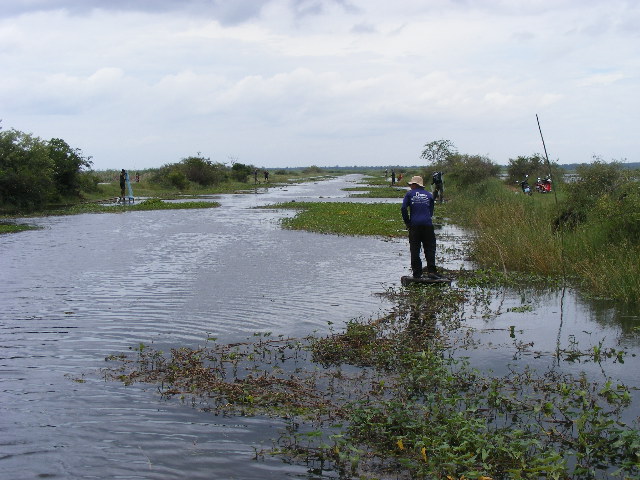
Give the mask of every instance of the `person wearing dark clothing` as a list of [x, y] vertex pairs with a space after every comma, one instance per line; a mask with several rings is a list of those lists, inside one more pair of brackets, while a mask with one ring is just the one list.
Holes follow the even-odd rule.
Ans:
[[434, 192], [433, 190], [434, 201], [439, 199], [441, 204], [443, 201], [443, 178], [442, 180], [443, 172], [434, 172], [432, 176], [432, 180], [431, 184], [434, 185]]
[[401, 209], [403, 220], [409, 232], [409, 241], [411, 260], [411, 266], [414, 278], [420, 278], [422, 274], [421, 247], [424, 251], [427, 267], [428, 278], [433, 279], [443, 278], [437, 273], [436, 262], [436, 238], [432, 218], [435, 203], [432, 193], [424, 189], [423, 180], [421, 176], [414, 176], [408, 183], [411, 189], [405, 194]]
[[268, 182], [269, 180], [269, 173], [266, 169], [264, 172], [264, 178], [265, 182]]
[[395, 185], [396, 179], [395, 171], [393, 168], [391, 171], [391, 185]]
[[126, 173], [125, 169], [122, 169], [120, 175], [119, 180], [120, 186], [121, 194], [120, 198], [124, 204], [125, 198], [126, 178]]

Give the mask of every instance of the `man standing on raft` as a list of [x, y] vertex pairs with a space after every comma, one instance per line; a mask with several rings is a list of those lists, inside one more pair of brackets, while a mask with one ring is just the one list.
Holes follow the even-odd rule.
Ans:
[[436, 240], [432, 218], [435, 202], [432, 194], [424, 189], [423, 178], [419, 176], [413, 176], [408, 183], [411, 189], [404, 197], [401, 209], [402, 216], [409, 233], [409, 240], [413, 278], [422, 278], [421, 246], [423, 248], [427, 264], [427, 278], [435, 280], [444, 278], [437, 273], [435, 255], [436, 257]]

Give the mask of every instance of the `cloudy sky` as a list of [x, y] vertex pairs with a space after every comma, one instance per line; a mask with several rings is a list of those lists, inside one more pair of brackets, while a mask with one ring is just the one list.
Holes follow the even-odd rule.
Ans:
[[543, 152], [536, 119], [538, 114], [550, 158], [561, 163], [590, 162], [594, 154], [608, 160], [640, 161], [640, 1], [633, 0], [0, 0], [0, 116], [3, 128], [29, 132], [44, 139], [61, 138], [92, 157], [95, 169], [158, 167], [199, 153], [218, 162], [237, 161], [266, 167], [356, 165], [416, 165], [424, 143], [449, 138], [461, 153], [486, 155], [500, 165], [517, 156]]

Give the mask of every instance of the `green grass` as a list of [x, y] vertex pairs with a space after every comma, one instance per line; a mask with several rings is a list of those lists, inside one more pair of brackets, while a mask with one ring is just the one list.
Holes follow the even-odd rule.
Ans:
[[105, 205], [97, 203], [87, 203], [79, 204], [66, 208], [49, 212], [50, 215], [63, 215], [87, 213], [117, 213], [129, 211], [171, 210], [191, 209], [212, 208], [217, 208], [220, 204], [216, 202], [198, 201], [169, 203], [157, 198], [153, 198], [138, 203], [112, 204]]
[[357, 191], [361, 193], [350, 194], [350, 197], [371, 198], [403, 198], [407, 191], [407, 188], [399, 188], [388, 186], [374, 187], [366, 186], [364, 187], [352, 187], [344, 189], [346, 191]]
[[[98, 202], [92, 203], [80, 203], [63, 207], [55, 208], [42, 212], [33, 212], [26, 214], [15, 214], [14, 217], [27, 218], [31, 217], [50, 216], [71, 215], [91, 213], [121, 213], [130, 211], [172, 210], [215, 208], [221, 205], [217, 202], [203, 201], [194, 201], [170, 203], [157, 198], [152, 198], [141, 202], [121, 204], [115, 203], [103, 204]], [[18, 226], [21, 228], [15, 228], [9, 225], [4, 231], [0, 230], [0, 233], [12, 233], [15, 231], [37, 228], [24, 225]]]
[[30, 225], [22, 224], [12, 224], [0, 223], [0, 234], [4, 234], [15, 233], [30, 230], [38, 229], [38, 227]]
[[[260, 183], [254, 184], [253, 178], [246, 182], [229, 180], [219, 184], [203, 187], [191, 182], [187, 189], [181, 190], [152, 183], [146, 180], [137, 183], [131, 182], [134, 198], [143, 197], [151, 197], [168, 199], [193, 195], [191, 196], [225, 194], [249, 191], [258, 188], [263, 188], [314, 181], [335, 176], [330, 174], [311, 176], [302, 174], [298, 172], [291, 172], [287, 174], [280, 174], [270, 173], [269, 182], [265, 182], [262, 176], [258, 177]], [[117, 178], [110, 183], [99, 184], [95, 192], [84, 193], [85, 199], [91, 201], [117, 198], [121, 194]]]
[[340, 202], [291, 202], [282, 204], [272, 205], [267, 208], [283, 208], [300, 210], [295, 217], [284, 219], [282, 223], [285, 228], [297, 230], [304, 230], [318, 233], [344, 235], [363, 235], [393, 237], [402, 237], [407, 235], [400, 211], [400, 204], [383, 204], [379, 203], [367, 204]]
[[[553, 195], [540, 195], [526, 196], [505, 187], [501, 182], [493, 181], [482, 186], [480, 190], [471, 190], [455, 193], [447, 210], [453, 222], [462, 224], [474, 233], [470, 256], [480, 267], [512, 272], [525, 272], [546, 276], [565, 276], [574, 284], [580, 286], [585, 294], [628, 302], [636, 302], [640, 297], [640, 245], [629, 241], [607, 241], [608, 230], [604, 220], [596, 220], [588, 222], [575, 229], [554, 230], [554, 222], [560, 212]], [[561, 189], [557, 194], [561, 203], [565, 195]]]

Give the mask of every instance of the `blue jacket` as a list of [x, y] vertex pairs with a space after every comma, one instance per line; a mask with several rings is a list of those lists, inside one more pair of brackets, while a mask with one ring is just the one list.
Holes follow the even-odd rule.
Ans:
[[407, 192], [404, 197], [401, 209], [403, 220], [407, 226], [426, 225], [432, 225], [432, 218], [434, 207], [434, 202], [433, 195], [422, 187], [418, 187]]

